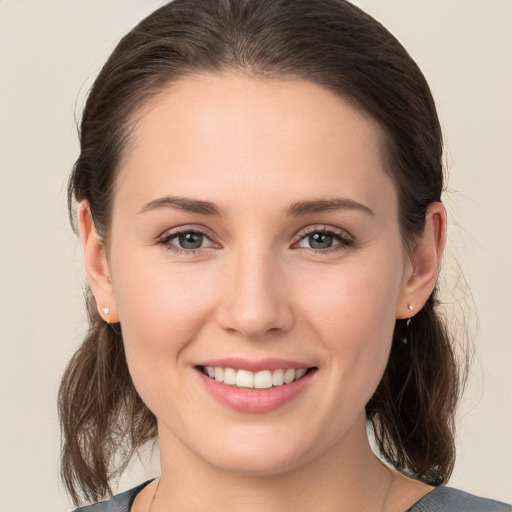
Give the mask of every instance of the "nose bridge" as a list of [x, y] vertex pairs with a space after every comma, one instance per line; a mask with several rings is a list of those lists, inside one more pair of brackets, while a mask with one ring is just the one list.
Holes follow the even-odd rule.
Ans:
[[279, 260], [270, 248], [253, 243], [235, 252], [230, 263], [229, 274], [226, 278], [229, 283], [229, 290], [223, 303], [221, 315], [221, 323], [224, 328], [230, 331], [236, 331], [249, 339], [260, 337], [271, 332], [286, 331], [290, 329], [293, 323], [293, 313], [291, 304], [287, 296], [284, 276]]

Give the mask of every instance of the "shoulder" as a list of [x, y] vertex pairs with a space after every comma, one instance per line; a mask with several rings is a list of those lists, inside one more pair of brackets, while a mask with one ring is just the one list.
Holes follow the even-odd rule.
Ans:
[[450, 487], [437, 487], [417, 502], [408, 512], [512, 512], [512, 507], [504, 503], [489, 499], [482, 498]]
[[74, 512], [129, 512], [132, 504], [135, 498], [140, 491], [149, 484], [152, 480], [146, 482], [126, 491], [116, 495], [109, 499], [109, 500], [94, 504], [77, 508]]

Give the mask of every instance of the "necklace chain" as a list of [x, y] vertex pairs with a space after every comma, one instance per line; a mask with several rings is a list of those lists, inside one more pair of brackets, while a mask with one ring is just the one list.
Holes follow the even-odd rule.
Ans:
[[152, 510], [153, 504], [155, 500], [159, 487], [161, 479], [161, 477], [159, 477], [158, 480], [155, 490], [151, 499], [150, 505], [148, 511], [149, 512], [153, 511]]
[[390, 493], [395, 476], [395, 475], [391, 469], [384, 464], [383, 464], [387, 471], [388, 471], [389, 477], [389, 482], [381, 504], [380, 512], [384, 512], [384, 510], [387, 504], [388, 497]]

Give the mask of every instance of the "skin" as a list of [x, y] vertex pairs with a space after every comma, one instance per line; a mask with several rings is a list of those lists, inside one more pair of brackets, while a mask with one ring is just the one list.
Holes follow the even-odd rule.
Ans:
[[[405, 510], [432, 488], [392, 472], [373, 455], [367, 440], [364, 410], [386, 367], [395, 318], [407, 318], [423, 306], [435, 284], [444, 243], [445, 213], [440, 203], [430, 205], [423, 235], [409, 254], [403, 246], [397, 218], [397, 195], [393, 182], [383, 168], [380, 127], [338, 97], [314, 83], [298, 80], [258, 80], [234, 73], [192, 76], [172, 85], [144, 107], [123, 159], [114, 197], [112, 225], [108, 249], [96, 233], [86, 202], [80, 205], [80, 224], [89, 281], [102, 317], [104, 305], [110, 306], [109, 322], [121, 321], [128, 364], [136, 389], [158, 420], [162, 473], [155, 501], [156, 481], [138, 495], [133, 511], [162, 510], [207, 510], [292, 510], [335, 511], [342, 502], [346, 511]], [[300, 395], [276, 410], [262, 414], [240, 413], [218, 402], [202, 387], [196, 366], [200, 361], [233, 356], [253, 360], [273, 357], [302, 362], [318, 369]], [[218, 212], [191, 212], [158, 200], [170, 196], [210, 202]], [[345, 200], [342, 208], [289, 214], [293, 205], [336, 198]], [[176, 228], [205, 232], [201, 248], [193, 252], [179, 247]], [[325, 231], [333, 232], [332, 247], [312, 248], [310, 234]]]

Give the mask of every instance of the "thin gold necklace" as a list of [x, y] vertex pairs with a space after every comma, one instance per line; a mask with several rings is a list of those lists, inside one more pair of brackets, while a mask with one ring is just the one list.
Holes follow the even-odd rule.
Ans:
[[387, 466], [383, 463], [384, 466], [387, 470], [389, 474], [389, 482], [381, 504], [380, 512], [383, 512], [387, 504], [388, 497], [390, 493], [395, 476], [394, 472]]
[[156, 496], [157, 492], [158, 491], [161, 479], [161, 477], [159, 477], [158, 480], [157, 485], [152, 497], [148, 511], [149, 512], [151, 512]]

